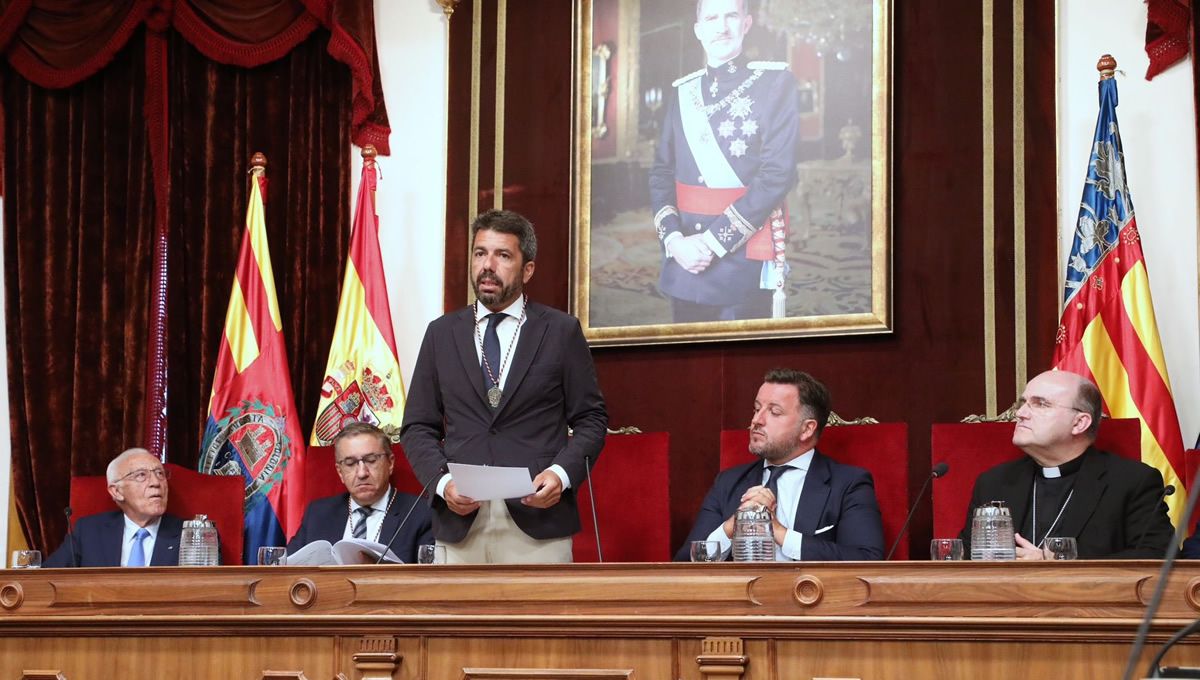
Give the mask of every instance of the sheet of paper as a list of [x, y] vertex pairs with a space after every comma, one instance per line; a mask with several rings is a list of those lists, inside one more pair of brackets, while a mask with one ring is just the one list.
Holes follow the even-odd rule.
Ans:
[[535, 492], [530, 471], [526, 468], [470, 465], [453, 463], [449, 463], [448, 467], [458, 493], [478, 501], [491, 500], [501, 500], [524, 497]]
[[[364, 539], [356, 539], [352, 538], [342, 540], [332, 546], [332, 551], [338, 563], [344, 565], [367, 564], [375, 564], [379, 562], [379, 557], [385, 549], [385, 545]], [[389, 548], [382, 563], [389, 564], [403, 564], [402, 560], [393, 552]]]
[[320, 566], [337, 564], [331, 545], [327, 540], [317, 540], [306, 545], [294, 553], [287, 556], [285, 564], [289, 566]]

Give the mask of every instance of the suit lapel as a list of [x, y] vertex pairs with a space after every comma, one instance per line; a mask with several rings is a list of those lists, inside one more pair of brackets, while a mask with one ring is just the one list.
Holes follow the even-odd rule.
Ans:
[[[102, 559], [99, 564], [94, 566], [108, 565], [121, 567], [121, 554], [124, 538], [124, 515], [120, 510], [110, 514], [107, 520], [107, 529], [100, 534], [113, 537], [102, 542]], [[83, 560], [83, 554], [76, 559]], [[90, 566], [86, 563], [81, 566]]]
[[1057, 536], [1065, 536], [1078, 537], [1083, 528], [1094, 512], [1108, 486], [1103, 477], [1106, 469], [1100, 456], [1095, 455], [1090, 448], [1083, 454], [1084, 458], [1073, 485], [1070, 500], [1063, 512], [1059, 526], [1054, 529], [1053, 534]]
[[168, 515], [163, 515], [159, 525], [159, 530], [155, 540], [155, 545], [149, 566], [174, 566], [178, 564], [178, 548], [181, 536], [182, 522]]
[[818, 526], [830, 494], [831, 467], [828, 459], [818, 452], [814, 452], [800, 495], [793, 521], [793, 529], [801, 534], [810, 535], [822, 527]]
[[526, 318], [521, 328], [514, 355], [507, 370], [502, 399], [499, 407], [493, 411], [493, 421], [503, 412], [533, 363], [541, 346], [548, 326], [540, 310], [527, 301], [525, 314]]
[[342, 540], [349, 520], [349, 508], [350, 496], [348, 492], [340, 495], [339, 501], [333, 511], [328, 516], [328, 523], [324, 525], [322, 535], [318, 537], [327, 540], [332, 544], [336, 544], [338, 541]]
[[[407, 509], [406, 505], [399, 502], [398, 498], [392, 498], [387, 512], [384, 517], [379, 540], [378, 542], [386, 544], [392, 537], [404, 513]], [[389, 493], [395, 495], [399, 493], [393, 486]], [[394, 547], [391, 549], [396, 552]]]
[[481, 370], [475, 344], [475, 333], [474, 304], [458, 312], [452, 327], [452, 333], [456, 349], [465, 371], [468, 383], [472, 385], [480, 400], [486, 405], [486, 398]]

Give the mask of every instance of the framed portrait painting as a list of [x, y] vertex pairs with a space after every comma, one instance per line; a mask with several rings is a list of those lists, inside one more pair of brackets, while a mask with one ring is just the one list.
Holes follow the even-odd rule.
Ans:
[[887, 332], [891, 330], [890, 110], [891, 0], [577, 0], [573, 217], [572, 306], [593, 346]]

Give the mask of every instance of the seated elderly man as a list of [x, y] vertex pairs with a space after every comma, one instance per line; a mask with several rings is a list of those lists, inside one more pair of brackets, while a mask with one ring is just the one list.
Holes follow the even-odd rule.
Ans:
[[831, 410], [831, 397], [824, 385], [806, 373], [790, 369], [773, 369], [767, 373], [755, 399], [750, 429], [749, 451], [763, 459], [720, 472], [704, 501], [693, 529], [674, 559], [688, 560], [690, 541], [716, 541], [728, 557], [738, 509], [761, 505], [772, 513], [776, 560], [877, 560], [883, 558], [882, 522], [870, 473], [860, 468], [841, 464], [821, 454], [816, 447]]
[[974, 508], [990, 501], [1004, 501], [1012, 512], [1017, 560], [1039, 560], [1053, 558], [1043, 547], [1047, 537], [1075, 537], [1080, 558], [1161, 558], [1173, 537], [1173, 529], [1163, 497], [1164, 485], [1162, 474], [1151, 466], [1096, 449], [1093, 445], [1100, 426], [1102, 396], [1095, 384], [1084, 377], [1064, 371], [1047, 371], [1030, 380], [1020, 398], [1012, 440], [1027, 456], [984, 471], [976, 481], [961, 537], [969, 557]]
[[166, 513], [168, 494], [168, 472], [157, 458], [143, 448], [132, 448], [123, 452], [111, 461], [107, 469], [108, 492], [119, 509], [109, 512], [81, 518], [77, 521], [68, 541], [50, 556], [43, 567], [110, 567], [177, 566], [182, 520]]
[[333, 439], [336, 469], [348, 492], [312, 501], [306, 509], [300, 527], [286, 546], [290, 555], [314, 540], [326, 540], [333, 544], [342, 539], [359, 538], [387, 544], [410, 509], [412, 513], [391, 545], [391, 550], [406, 563], [415, 563], [418, 545], [434, 543], [431, 531], [432, 515], [427, 503], [417, 502], [417, 498], [394, 489], [390, 483], [394, 463], [389, 436], [372, 424], [356, 422], [346, 426]]

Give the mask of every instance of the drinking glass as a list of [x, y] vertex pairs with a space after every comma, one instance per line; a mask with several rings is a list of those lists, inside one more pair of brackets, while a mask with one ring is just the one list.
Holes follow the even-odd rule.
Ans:
[[962, 560], [964, 556], [964, 550], [963, 543], [960, 539], [954, 538], [938, 538], [932, 540], [930, 548], [931, 559], [935, 561], [952, 561]]
[[722, 560], [723, 556], [719, 541], [700, 540], [690, 542], [690, 558], [692, 562], [717, 562]]
[[16, 569], [27, 569], [40, 568], [42, 559], [40, 551], [36, 550], [15, 550], [12, 554], [11, 568]]
[[1050, 559], [1059, 560], [1074, 560], [1078, 558], [1077, 540], [1073, 537], [1049, 537], [1045, 539], [1044, 548], [1045, 552]]
[[418, 546], [417, 559], [418, 564], [446, 564], [446, 551], [445, 546], [429, 544], [431, 545], [422, 545]]
[[258, 553], [258, 564], [262, 566], [282, 566], [286, 564], [286, 547], [272, 546], [264, 546], [259, 548]]

